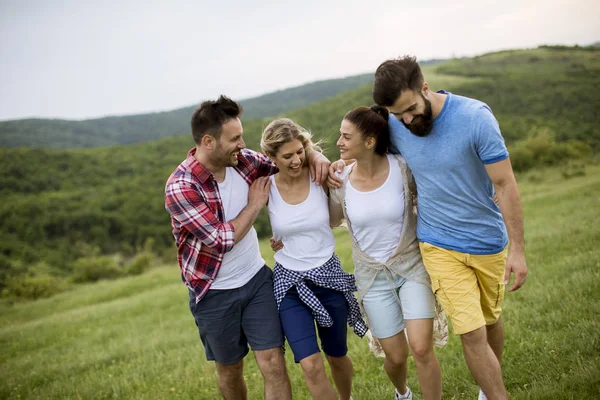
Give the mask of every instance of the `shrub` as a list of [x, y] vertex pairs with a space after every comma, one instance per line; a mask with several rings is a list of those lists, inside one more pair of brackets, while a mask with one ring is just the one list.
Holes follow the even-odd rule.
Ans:
[[95, 256], [91, 257], [80, 258], [73, 263], [73, 282], [79, 283], [84, 282], [94, 282], [103, 279], [114, 279], [124, 275], [124, 270], [118, 266], [117, 260], [112, 256]]
[[132, 275], [138, 275], [142, 273], [148, 269], [154, 264], [155, 260], [155, 256], [152, 252], [144, 251], [137, 254], [133, 259], [129, 265], [127, 265], [126, 270], [127, 274]]
[[14, 297], [32, 300], [49, 297], [68, 289], [68, 282], [64, 279], [43, 273], [36, 275], [21, 275], [8, 277], [5, 281], [5, 286], [2, 292], [2, 297]]
[[589, 145], [577, 140], [570, 140], [562, 142], [556, 142], [551, 131], [547, 128], [541, 128], [536, 130], [532, 136], [524, 140], [519, 141], [510, 147], [510, 155], [512, 166], [515, 171], [525, 171], [537, 166], [549, 166], [567, 162], [569, 160], [574, 160], [589, 157], [592, 153], [592, 149]]

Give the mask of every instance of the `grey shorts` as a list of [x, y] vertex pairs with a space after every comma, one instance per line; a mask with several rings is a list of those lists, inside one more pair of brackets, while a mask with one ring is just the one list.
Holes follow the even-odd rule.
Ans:
[[234, 364], [244, 358], [249, 351], [248, 345], [255, 351], [281, 347], [283, 343], [283, 335], [276, 303], [273, 292], [273, 272], [265, 265], [250, 281], [240, 288], [221, 290], [209, 290], [200, 302], [196, 304], [194, 292], [190, 291], [190, 297], [189, 306], [196, 323], [204, 347], [207, 360], [214, 361], [224, 365]]

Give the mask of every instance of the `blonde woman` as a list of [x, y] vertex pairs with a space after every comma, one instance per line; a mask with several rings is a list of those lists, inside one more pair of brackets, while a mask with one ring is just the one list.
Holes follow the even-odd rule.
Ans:
[[396, 389], [395, 399], [412, 399], [412, 393], [406, 384], [408, 352], [409, 348], [404, 331], [406, 328], [424, 399], [441, 400], [442, 388], [440, 367], [433, 348], [434, 318], [436, 314], [435, 298], [431, 288], [430, 280], [423, 264], [416, 235], [416, 217], [413, 204], [414, 180], [402, 156], [387, 154], [389, 141], [387, 109], [380, 107], [366, 107], [362, 106], [348, 112], [341, 123], [340, 136], [337, 142], [342, 160], [354, 161], [344, 169], [339, 177], [343, 183], [338, 189], [330, 189], [330, 211], [332, 223], [336, 224], [345, 219], [351, 237], [358, 298], [365, 312], [371, 333], [379, 342], [385, 355], [384, 369]]
[[317, 340], [318, 333], [323, 351], [330, 365], [332, 376], [340, 398], [345, 400], [350, 399], [353, 373], [352, 363], [347, 354], [347, 323], [360, 337], [366, 333], [366, 327], [360, 316], [360, 310], [352, 292], [356, 291], [354, 276], [343, 271], [339, 259], [334, 253], [335, 244], [329, 216], [327, 189], [312, 182], [306, 162], [306, 153], [314, 148], [310, 133], [289, 119], [283, 118], [272, 121], [265, 129], [261, 141], [261, 149], [278, 166], [279, 172], [272, 176], [268, 205], [269, 215], [275, 240], [282, 242], [275, 254], [274, 278], [274, 291], [284, 333], [294, 355], [295, 361], [301, 365], [308, 388], [314, 399], [338, 399], [337, 394], [327, 376]]

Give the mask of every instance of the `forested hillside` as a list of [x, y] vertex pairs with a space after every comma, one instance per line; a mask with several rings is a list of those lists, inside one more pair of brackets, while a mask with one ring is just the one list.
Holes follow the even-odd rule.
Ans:
[[[33, 270], [55, 275], [70, 275], [76, 268], [76, 261], [113, 254], [129, 257], [145, 249], [174, 260], [174, 252], [168, 216], [164, 209], [164, 182], [193, 145], [190, 134], [135, 145], [76, 150], [22, 149], [0, 149], [0, 192], [3, 200], [0, 206], [0, 289], [12, 279]], [[533, 50], [506, 51], [424, 67], [424, 75], [433, 90], [445, 89], [458, 94], [475, 97], [489, 104], [497, 116], [511, 152], [511, 160], [518, 171], [545, 165], [564, 163], [564, 175], [581, 174], [581, 161], [573, 173], [570, 160], [581, 159], [597, 153], [600, 148], [599, 118], [600, 98], [595, 91], [600, 85], [600, 48], [583, 48], [543, 47]], [[333, 161], [338, 155], [335, 145], [342, 116], [354, 106], [371, 104], [371, 85], [368, 84], [284, 114], [312, 130], [317, 140], [323, 139], [326, 153]], [[271, 119], [249, 119], [247, 113], [243, 120], [247, 146], [256, 149], [263, 128]], [[256, 223], [260, 236], [270, 235], [267, 217], [263, 214]]]
[[[0, 122], [0, 147], [18, 147], [69, 148], [132, 144], [151, 141], [159, 138], [172, 136], [189, 132], [189, 119], [197, 104], [189, 107], [163, 112], [125, 116], [115, 116], [77, 121], [54, 119], [25, 119]], [[274, 115], [306, 105], [351, 89], [372, 81], [372, 74], [362, 74], [339, 79], [324, 80], [263, 95], [241, 101], [245, 109], [244, 114], [247, 119], [260, 118]], [[202, 94], [199, 93], [199, 104], [202, 100]]]

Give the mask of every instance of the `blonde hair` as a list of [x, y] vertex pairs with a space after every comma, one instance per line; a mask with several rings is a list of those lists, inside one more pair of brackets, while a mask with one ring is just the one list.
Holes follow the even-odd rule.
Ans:
[[311, 141], [312, 135], [309, 131], [288, 118], [280, 118], [274, 120], [265, 128], [261, 138], [260, 145], [263, 152], [268, 155], [275, 156], [283, 144], [290, 142], [296, 139], [301, 142], [305, 150], [309, 150], [322, 151], [318, 143], [314, 143]]

